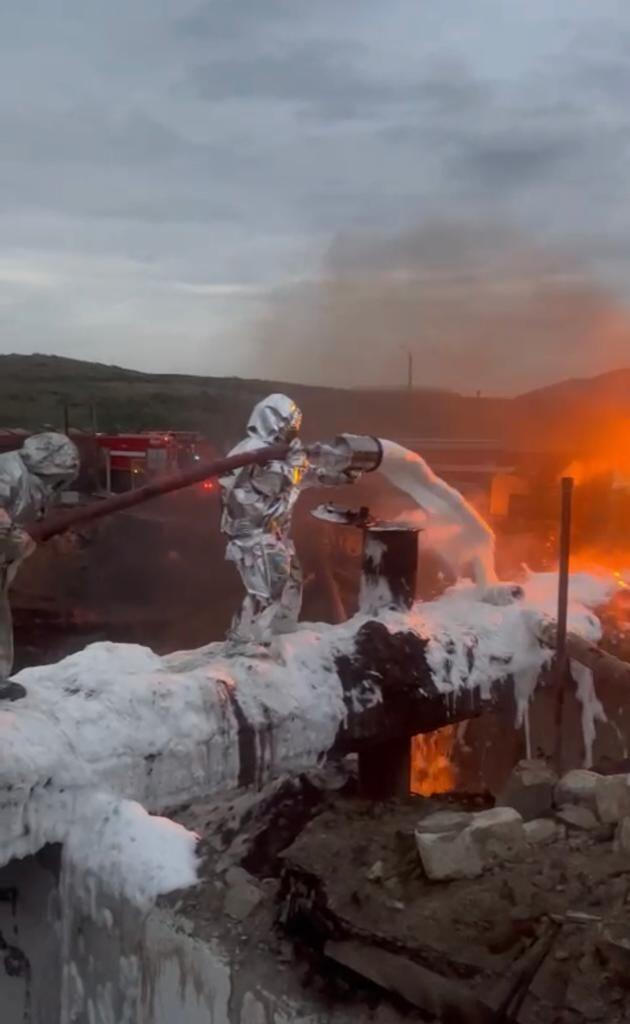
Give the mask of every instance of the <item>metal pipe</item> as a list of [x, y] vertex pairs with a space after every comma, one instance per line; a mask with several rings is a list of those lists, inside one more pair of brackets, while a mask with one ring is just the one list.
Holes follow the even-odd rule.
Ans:
[[556, 746], [556, 760], [558, 770], [562, 770], [562, 737], [564, 698], [567, 674], [567, 629], [571, 532], [571, 518], [574, 481], [572, 477], [563, 477], [561, 481], [561, 506], [559, 548], [559, 572], [555, 672], [556, 703], [555, 714]]
[[271, 461], [284, 459], [288, 451], [288, 444], [277, 444], [240, 455], [230, 456], [208, 463], [199, 465], [183, 473], [174, 474], [152, 481], [140, 488], [76, 509], [71, 512], [25, 526], [26, 530], [36, 542], [41, 543], [76, 526], [83, 525], [119, 511], [136, 506], [156, 497], [177, 491], [210, 478], [222, 476], [234, 470], [250, 465], [259, 465]]

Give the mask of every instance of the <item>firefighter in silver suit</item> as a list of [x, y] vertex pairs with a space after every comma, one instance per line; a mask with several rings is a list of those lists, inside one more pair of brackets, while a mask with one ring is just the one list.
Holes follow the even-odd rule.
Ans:
[[77, 448], [65, 435], [49, 432], [32, 436], [25, 441], [21, 449], [0, 454], [0, 699], [14, 700], [25, 695], [24, 687], [9, 681], [13, 666], [13, 629], [9, 598], [9, 588], [21, 564], [35, 549], [35, 544], [22, 525], [42, 518], [61, 490], [73, 481], [78, 474], [80, 463]]
[[272, 635], [290, 632], [296, 628], [302, 602], [302, 572], [290, 534], [292, 513], [301, 488], [318, 484], [341, 485], [353, 482], [358, 474], [353, 472], [318, 469], [311, 465], [298, 438], [303, 415], [294, 401], [282, 394], [272, 394], [256, 405], [248, 421], [246, 438], [229, 453], [235, 455], [283, 442], [291, 445], [285, 460], [245, 467], [221, 478], [222, 498], [221, 529], [228, 539], [226, 559], [235, 563], [247, 592], [241, 609], [234, 619], [227, 638], [233, 643], [269, 644]]

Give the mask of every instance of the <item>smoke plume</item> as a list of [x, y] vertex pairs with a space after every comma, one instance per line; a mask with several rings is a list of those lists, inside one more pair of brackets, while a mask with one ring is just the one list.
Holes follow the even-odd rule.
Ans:
[[255, 336], [258, 363], [265, 376], [308, 383], [348, 386], [406, 386], [409, 352], [413, 358], [415, 386], [505, 395], [520, 393], [567, 377], [590, 376], [627, 363], [630, 350], [630, 317], [622, 306], [603, 286], [590, 279], [585, 263], [569, 254], [531, 244], [509, 229], [440, 224], [422, 227], [397, 236], [359, 235], [337, 239], [329, 250], [320, 280], [298, 283], [275, 294]]

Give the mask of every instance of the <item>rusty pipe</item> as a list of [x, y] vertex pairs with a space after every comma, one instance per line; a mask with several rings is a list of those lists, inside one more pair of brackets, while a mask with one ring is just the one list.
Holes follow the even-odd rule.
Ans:
[[27, 532], [38, 544], [75, 527], [81, 526], [122, 510], [134, 507], [159, 496], [177, 491], [211, 478], [215, 478], [249, 465], [259, 465], [271, 461], [284, 459], [288, 451], [288, 444], [278, 444], [242, 454], [227, 457], [199, 465], [187, 471], [158, 478], [138, 489], [113, 496], [101, 501], [25, 526]]

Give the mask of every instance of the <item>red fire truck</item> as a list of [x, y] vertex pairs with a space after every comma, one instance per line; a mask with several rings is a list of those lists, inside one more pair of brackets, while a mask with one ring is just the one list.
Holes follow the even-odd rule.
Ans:
[[96, 439], [105, 461], [104, 471], [105, 475], [104, 486], [106, 491], [120, 492], [138, 487], [151, 478], [182, 470], [200, 458], [197, 448], [201, 440], [197, 434], [172, 431], [148, 431], [134, 434], [97, 434]]

